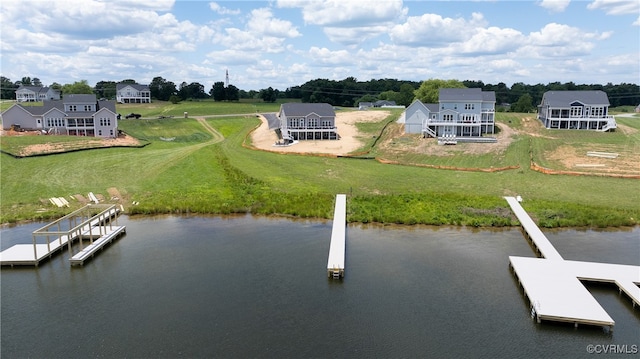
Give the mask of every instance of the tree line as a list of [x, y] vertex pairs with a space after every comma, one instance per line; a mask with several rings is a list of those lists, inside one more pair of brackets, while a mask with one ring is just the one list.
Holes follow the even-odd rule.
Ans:
[[[366, 81], [359, 81], [354, 77], [348, 77], [342, 80], [316, 79], [308, 81], [301, 85], [290, 87], [283, 91], [269, 87], [258, 91], [254, 90], [244, 91], [231, 84], [225, 86], [224, 82], [215, 82], [207, 93], [204, 85], [197, 82], [183, 82], [178, 85], [159, 76], [153, 78], [149, 86], [152, 98], [156, 100], [176, 102], [191, 100], [212, 99], [216, 101], [238, 101], [242, 99], [259, 99], [270, 103], [284, 98], [299, 99], [303, 102], [325, 102], [337, 106], [351, 107], [356, 106], [361, 102], [374, 102], [380, 100], [394, 101], [399, 105], [407, 106], [416, 99], [420, 99], [424, 102], [437, 102], [437, 89], [443, 87], [457, 87], [480, 88], [484, 91], [494, 91], [496, 95], [496, 107], [501, 110], [508, 110], [516, 112], [528, 112], [534, 110], [536, 105], [540, 103], [544, 92], [563, 90], [602, 90], [607, 94], [612, 107], [625, 106], [637, 106], [640, 102], [640, 86], [628, 83], [615, 84], [576, 84], [572, 82], [562, 83], [558, 82], [530, 85], [519, 82], [509, 86], [502, 82], [495, 84], [486, 84], [482, 81], [464, 80], [465, 81], [430, 79], [422, 82], [392, 79], [374, 79]], [[115, 99], [117, 83], [137, 83], [133, 78], [120, 81], [100, 81], [92, 88], [85, 80], [63, 85], [54, 82], [50, 87], [65, 93], [79, 93], [96, 94], [98, 98]], [[15, 99], [15, 91], [20, 85], [31, 86], [44, 86], [39, 78], [24, 77], [20, 80], [13, 82], [8, 78], [0, 75], [0, 99]]]

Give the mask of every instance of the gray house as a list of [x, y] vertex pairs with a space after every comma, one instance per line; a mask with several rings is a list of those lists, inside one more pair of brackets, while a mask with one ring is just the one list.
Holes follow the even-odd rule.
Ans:
[[125, 83], [117, 83], [116, 86], [116, 101], [120, 103], [151, 103], [151, 96], [149, 87], [146, 85], [135, 84]]
[[37, 86], [25, 86], [21, 85], [15, 92], [17, 102], [39, 102], [51, 100], [60, 100], [60, 92], [51, 88], [47, 87]]
[[4, 131], [14, 128], [43, 131], [44, 133], [83, 136], [90, 136], [108, 138], [115, 138], [118, 134], [118, 118], [114, 101], [97, 101], [95, 95], [75, 94], [65, 95], [63, 100], [43, 102], [43, 106], [26, 106], [16, 103], [1, 114]]
[[439, 90], [439, 104], [425, 104], [418, 100], [414, 101], [405, 111], [405, 133], [419, 133], [426, 137], [449, 138], [478, 138], [485, 134], [493, 134], [495, 129], [495, 91], [483, 91], [478, 88], [444, 88]]
[[605, 92], [597, 90], [595, 91], [548, 91], [544, 93], [541, 103], [538, 107], [538, 118], [547, 129], [579, 129], [603, 131], [613, 130], [618, 127], [614, 117], [608, 114], [608, 110], [610, 103]]
[[326, 103], [286, 103], [281, 105], [279, 112], [276, 115], [280, 123], [280, 132], [279, 136], [284, 140], [304, 140], [325, 139], [334, 140], [339, 138], [335, 124], [335, 112], [332, 106]]

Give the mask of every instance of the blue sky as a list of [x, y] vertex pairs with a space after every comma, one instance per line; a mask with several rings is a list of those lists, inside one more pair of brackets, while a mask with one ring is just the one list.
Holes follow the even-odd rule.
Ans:
[[146, 84], [157, 75], [176, 83], [200, 81], [208, 91], [215, 81], [223, 81], [228, 68], [231, 83], [243, 90], [257, 90], [271, 86], [282, 90], [318, 78], [340, 80], [350, 76], [362, 81], [385, 78], [420, 81], [432, 78], [467, 80], [512, 84], [519, 81], [528, 84], [572, 81], [579, 84], [640, 83], [640, 0], [610, 0], [458, 1], [344, 0], [201, 1], [163, 0], [92, 0], [34, 1], [8, 0], [0, 3], [0, 73], [15, 82], [24, 76], [37, 77], [46, 85], [86, 80], [92, 85], [101, 80], [114, 81], [131, 78]]

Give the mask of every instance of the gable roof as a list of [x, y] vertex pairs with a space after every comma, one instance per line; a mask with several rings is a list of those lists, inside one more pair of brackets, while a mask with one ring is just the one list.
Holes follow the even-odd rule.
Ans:
[[45, 93], [49, 91], [49, 87], [35, 86], [28, 86], [20, 85], [16, 91], [16, 92], [22, 90], [27, 90], [31, 91], [35, 93]]
[[287, 116], [303, 117], [308, 115], [314, 113], [322, 117], [335, 117], [335, 112], [333, 108], [330, 104], [326, 103], [285, 103], [281, 105], [281, 113], [283, 113]]
[[590, 90], [588, 91], [548, 91], [543, 94], [542, 104], [552, 107], [570, 107], [572, 103], [577, 101], [584, 104], [595, 105], [602, 105], [609, 106], [610, 104], [606, 93], [599, 90]]
[[474, 101], [483, 101], [482, 90], [479, 88], [440, 88], [439, 91], [439, 102]]
[[440, 88], [439, 91], [439, 102], [462, 102], [466, 101], [471, 102], [496, 102], [495, 91], [483, 91], [479, 88]]
[[63, 102], [66, 103], [96, 103], [96, 95], [94, 94], [67, 94], [69, 95], [64, 95]]
[[139, 91], [149, 91], [149, 89], [148, 85], [143, 85], [135, 83], [136, 84], [126, 83], [117, 83], [116, 86], [116, 90], [118, 91], [128, 86], [129, 86]]

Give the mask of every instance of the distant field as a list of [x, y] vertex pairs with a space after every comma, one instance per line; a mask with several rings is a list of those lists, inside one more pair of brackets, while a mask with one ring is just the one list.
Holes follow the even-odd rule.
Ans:
[[[254, 116], [235, 116], [207, 119], [207, 123], [224, 136], [224, 141], [216, 142], [204, 126], [193, 118], [157, 119], [157, 114], [188, 111], [191, 117], [223, 112], [212, 104], [191, 103], [194, 107], [169, 108], [158, 107], [142, 112], [146, 105], [131, 105], [147, 119], [120, 121], [120, 127], [132, 136], [150, 141], [145, 148], [116, 148], [19, 159], [0, 154], [0, 220], [4, 223], [26, 219], [45, 218], [67, 213], [69, 209], [53, 209], [47, 202], [47, 198], [92, 192], [103, 195], [109, 202], [108, 188], [117, 188], [123, 197], [114, 201], [123, 204], [130, 213], [232, 213], [243, 212], [325, 218], [331, 218], [335, 193], [349, 193], [349, 221], [368, 222], [445, 224], [480, 226], [500, 226], [516, 224], [502, 195], [522, 195], [525, 199], [524, 205], [542, 226], [614, 226], [637, 225], [640, 217], [640, 180], [586, 176], [544, 175], [529, 169], [529, 143], [533, 148], [535, 157], [543, 156], [546, 150], [545, 144], [584, 142], [594, 144], [603, 143], [637, 151], [637, 135], [633, 133], [624, 137], [622, 133], [590, 133], [574, 131], [549, 131], [548, 135], [560, 138], [554, 141], [529, 135], [525, 130], [536, 123], [525, 120], [528, 115], [498, 114], [498, 120], [514, 130], [513, 140], [497, 161], [485, 154], [417, 155], [411, 162], [442, 162], [457, 166], [514, 164], [521, 165], [519, 169], [490, 173], [442, 170], [410, 166], [381, 164], [373, 160], [286, 155], [252, 150], [242, 147], [248, 132], [260, 123]], [[369, 137], [378, 136], [386, 121], [361, 128]], [[378, 142], [370, 141], [368, 150], [375, 155], [388, 155]], [[632, 129], [637, 129], [636, 118], [619, 122]], [[224, 111], [243, 113], [244, 104], [231, 104], [238, 106]], [[277, 110], [278, 104], [265, 104], [265, 109]], [[389, 138], [388, 126], [381, 138]], [[72, 201], [72, 207], [81, 205]]]

